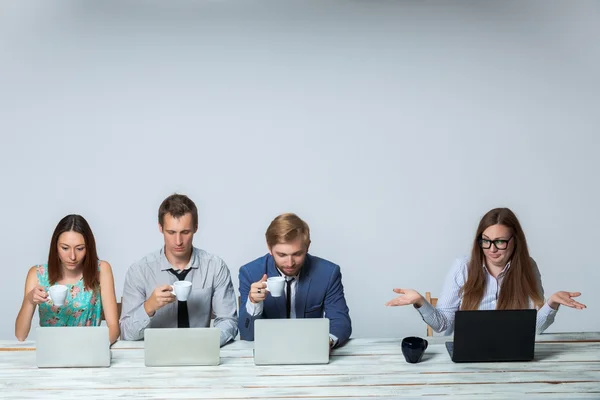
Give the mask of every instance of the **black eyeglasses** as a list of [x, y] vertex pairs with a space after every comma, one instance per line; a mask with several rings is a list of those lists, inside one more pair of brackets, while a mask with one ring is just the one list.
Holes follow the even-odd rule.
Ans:
[[482, 249], [490, 249], [492, 245], [492, 244], [499, 250], [503, 250], [507, 249], [509, 243], [513, 236], [510, 237], [510, 238], [506, 240], [502, 239], [492, 240], [481, 238], [478, 239], [479, 244]]

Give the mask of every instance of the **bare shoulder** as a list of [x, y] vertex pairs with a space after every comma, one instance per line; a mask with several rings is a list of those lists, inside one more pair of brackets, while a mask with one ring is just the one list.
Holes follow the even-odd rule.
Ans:
[[36, 265], [31, 267], [30, 268], [28, 272], [28, 277], [31, 276], [36, 276], [37, 272], [37, 270], [38, 266]]
[[26, 279], [26, 286], [28, 287], [32, 287], [38, 284], [38, 280], [37, 275], [38, 266], [36, 265], [37, 266], [32, 266], [28, 271], [28, 273]]
[[106, 261], [102, 260], [100, 262], [100, 271], [101, 275], [104, 274], [108, 273], [112, 274], [112, 268], [110, 264]]

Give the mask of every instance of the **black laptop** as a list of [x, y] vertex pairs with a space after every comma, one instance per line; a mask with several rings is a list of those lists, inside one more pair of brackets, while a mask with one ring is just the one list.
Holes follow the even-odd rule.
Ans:
[[517, 361], [532, 361], [534, 356], [537, 310], [474, 310], [472, 311], [456, 311], [455, 318], [454, 342], [447, 342], [446, 347], [453, 362], [494, 362]]

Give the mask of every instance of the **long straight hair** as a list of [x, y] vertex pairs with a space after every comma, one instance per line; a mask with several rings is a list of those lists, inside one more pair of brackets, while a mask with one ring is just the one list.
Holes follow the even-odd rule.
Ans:
[[510, 266], [502, 282], [496, 309], [528, 309], [530, 300], [540, 309], [544, 301], [535, 276], [533, 262], [530, 257], [525, 235], [515, 214], [509, 208], [497, 208], [490, 211], [483, 216], [480, 222], [474, 240], [470, 260], [468, 264], [468, 275], [467, 280], [460, 291], [463, 296], [461, 310], [477, 310], [485, 292], [486, 278], [483, 268], [485, 257], [479, 242], [483, 233], [488, 227], [498, 224], [508, 227], [512, 231], [513, 251], [510, 260]]
[[62, 233], [71, 231], [79, 233], [83, 236], [85, 242], [86, 254], [82, 262], [83, 268], [83, 279], [86, 290], [95, 290], [99, 288], [98, 258], [97, 253], [95, 239], [91, 229], [88, 223], [82, 216], [72, 214], [64, 217], [57, 225], [52, 236], [48, 259], [48, 273], [50, 285], [53, 285], [62, 278], [62, 271], [61, 262], [58, 253], [58, 239]]

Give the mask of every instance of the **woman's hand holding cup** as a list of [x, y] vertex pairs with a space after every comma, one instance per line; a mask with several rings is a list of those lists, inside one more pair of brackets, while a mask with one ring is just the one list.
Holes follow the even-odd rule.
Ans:
[[48, 300], [48, 293], [46, 292], [42, 286], [38, 285], [32, 289], [29, 293], [27, 297], [29, 301], [32, 305], [36, 305], [47, 302]]

